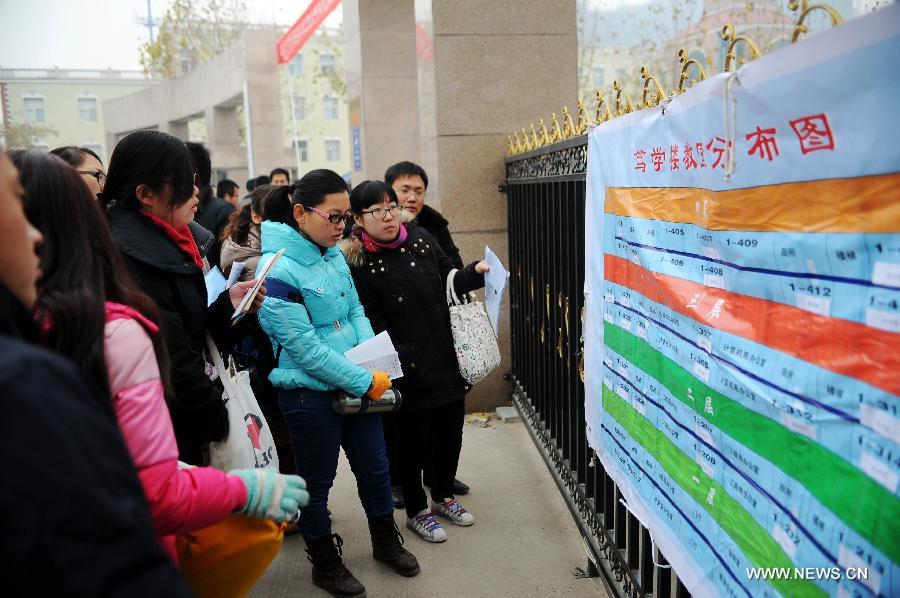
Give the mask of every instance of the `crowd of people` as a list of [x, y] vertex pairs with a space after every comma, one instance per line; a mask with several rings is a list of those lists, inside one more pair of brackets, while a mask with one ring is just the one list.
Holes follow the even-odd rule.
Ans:
[[[353, 188], [333, 170], [311, 170], [293, 183], [287, 169], [247, 181], [247, 197], [231, 179], [211, 183], [211, 158], [205, 147], [160, 132], [139, 130], [117, 143], [107, 169], [98, 155], [85, 148], [0, 152], [0, 230], [9, 247], [0, 256], [0, 396], [8, 414], [1, 441], [17, 459], [2, 471], [9, 524], [0, 541], [12, 594], [188, 595], [179, 573], [174, 535], [206, 528], [235, 513], [292, 524], [288, 531], [304, 536], [314, 583], [336, 596], [364, 596], [365, 588], [342, 561], [343, 538], [333, 531], [329, 501], [341, 447], [349, 460], [369, 527], [374, 558], [407, 578], [421, 571], [394, 519], [394, 508], [405, 508], [406, 526], [415, 537], [434, 544], [448, 539], [441, 521], [466, 528], [476, 521], [457, 499], [470, 489], [455, 477], [461, 450], [465, 395], [471, 388], [459, 374], [445, 291], [448, 279], [459, 296], [482, 287], [488, 267], [482, 260], [464, 265], [443, 216], [424, 202], [429, 177], [419, 165], [405, 161], [388, 168], [383, 181], [363, 181]], [[209, 444], [229, 438], [229, 418], [220, 383], [211, 374], [208, 338], [250, 375], [252, 388], [273, 434], [281, 468], [222, 471], [209, 466]], [[386, 331], [398, 353], [404, 376], [392, 380], [387, 372], [370, 371], [345, 358], [344, 352]], [[395, 384], [404, 399], [397, 413], [342, 414], [332, 406], [340, 393], [377, 402]], [[227, 277], [237, 263], [243, 268], [237, 282], [217, 296], [209, 297], [204, 275], [217, 266]], [[250, 307], [250, 315], [233, 326], [232, 315], [267, 263], [281, 251]], [[58, 575], [40, 575], [41, 563], [50, 562]]]

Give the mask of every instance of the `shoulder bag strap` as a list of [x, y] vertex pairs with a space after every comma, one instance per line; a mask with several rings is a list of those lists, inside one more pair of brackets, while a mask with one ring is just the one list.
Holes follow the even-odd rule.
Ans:
[[463, 303], [455, 292], [454, 283], [455, 276], [457, 272], [457, 269], [453, 269], [448, 273], [446, 283], [446, 293], [448, 306], [452, 306], [459, 305]]
[[207, 347], [214, 364], [217, 370], [220, 379], [229, 397], [236, 397], [236, 387], [234, 384], [232, 376], [224, 364], [220, 353], [211, 335], [208, 332], [206, 336]]

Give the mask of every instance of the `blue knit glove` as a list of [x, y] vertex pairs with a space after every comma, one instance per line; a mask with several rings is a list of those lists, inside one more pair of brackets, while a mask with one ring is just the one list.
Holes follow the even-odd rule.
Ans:
[[299, 509], [308, 504], [309, 498], [305, 482], [301, 477], [294, 475], [283, 475], [272, 469], [244, 469], [228, 472], [239, 477], [243, 480], [247, 490], [247, 501], [243, 508], [238, 510], [237, 513], [259, 518], [269, 518], [278, 522], [289, 521], [295, 518]]

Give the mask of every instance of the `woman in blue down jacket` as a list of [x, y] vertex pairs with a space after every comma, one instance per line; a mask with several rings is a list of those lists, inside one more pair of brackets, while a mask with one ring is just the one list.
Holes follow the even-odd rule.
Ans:
[[341, 561], [342, 538], [332, 532], [327, 508], [328, 494], [335, 478], [340, 446], [344, 449], [357, 480], [359, 494], [367, 515], [375, 559], [386, 563], [403, 576], [414, 576], [420, 571], [416, 558], [402, 547], [402, 539], [393, 519], [393, 503], [380, 414], [341, 416], [332, 409], [332, 399], [340, 389], [353, 397], [365, 394], [377, 401], [392, 383], [385, 372], [370, 372], [344, 358], [344, 352], [373, 336], [373, 331], [361, 305], [344, 257], [336, 246], [351, 219], [348, 186], [341, 176], [329, 170], [312, 170], [293, 185], [278, 188], [266, 199], [266, 220], [262, 224], [262, 253], [260, 271], [278, 250], [286, 251], [266, 276], [267, 295], [258, 314], [261, 325], [273, 343], [277, 364], [269, 379], [279, 391], [279, 404], [290, 429], [298, 473], [307, 480], [310, 503], [302, 512], [299, 523], [313, 567], [313, 582], [336, 596], [363, 596], [366, 590]]

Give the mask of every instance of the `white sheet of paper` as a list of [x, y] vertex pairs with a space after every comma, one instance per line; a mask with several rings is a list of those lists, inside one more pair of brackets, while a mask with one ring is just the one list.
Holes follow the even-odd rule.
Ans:
[[402, 377], [403, 373], [397, 352], [387, 332], [383, 332], [361, 344], [348, 350], [344, 354], [346, 358], [370, 371], [386, 371], [392, 380]]
[[485, 248], [485, 259], [491, 270], [485, 274], [485, 306], [491, 323], [496, 335], [498, 335], [498, 324], [500, 308], [505, 290], [508, 283], [509, 273], [505, 268], [500, 260], [487, 245]]
[[227, 287], [226, 280], [218, 266], [215, 266], [204, 275], [206, 285], [208, 306], [212, 304]]
[[258, 273], [257, 278], [257, 282], [245, 295], [232, 317], [232, 323], [234, 324], [238, 321], [248, 312], [250, 303], [252, 302], [266, 278], [270, 269], [280, 258], [286, 249], [281, 249], [272, 256], [262, 269]]
[[243, 272], [245, 268], [245, 262], [233, 262], [230, 273], [227, 281], [226, 288], [230, 288], [234, 283], [236, 283]]

